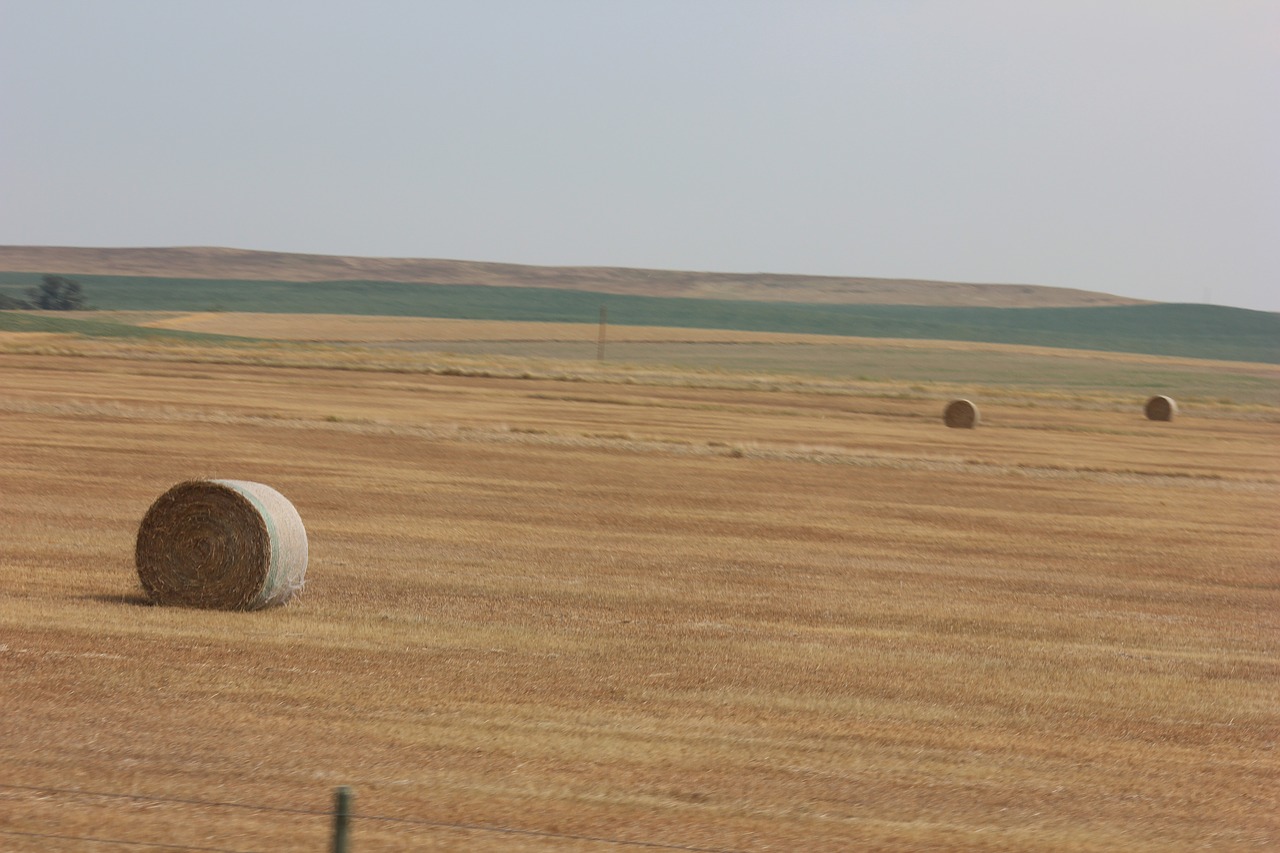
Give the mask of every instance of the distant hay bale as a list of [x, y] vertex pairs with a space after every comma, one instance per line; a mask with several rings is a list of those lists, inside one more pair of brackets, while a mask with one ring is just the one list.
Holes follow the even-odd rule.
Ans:
[[147, 594], [155, 604], [226, 610], [254, 610], [286, 603], [303, 585], [308, 556], [307, 536], [301, 519], [293, 505], [277, 491], [260, 483], [231, 480], [198, 480], [179, 483], [160, 496], [149, 508], [138, 530], [135, 559], [138, 575]]
[[972, 429], [977, 426], [980, 421], [978, 409], [971, 401], [964, 399], [960, 399], [949, 402], [944, 411], [944, 421], [947, 427]]
[[1147, 419], [1155, 421], [1171, 421], [1177, 413], [1177, 405], [1174, 399], [1167, 396], [1157, 395], [1152, 397], [1146, 402], [1144, 411]]

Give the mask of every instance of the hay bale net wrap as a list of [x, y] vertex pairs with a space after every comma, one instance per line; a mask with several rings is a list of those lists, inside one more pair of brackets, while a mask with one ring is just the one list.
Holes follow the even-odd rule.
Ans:
[[944, 421], [947, 427], [954, 428], [975, 428], [980, 421], [979, 413], [975, 404], [965, 399], [959, 399], [949, 402], [944, 411]]
[[1171, 421], [1177, 413], [1177, 405], [1175, 400], [1167, 396], [1157, 395], [1147, 400], [1144, 409], [1147, 419], [1155, 421]]
[[228, 610], [254, 610], [285, 603], [303, 586], [308, 556], [306, 531], [294, 506], [274, 488], [255, 482], [231, 480], [195, 480], [179, 483], [160, 496], [147, 511], [138, 531], [135, 560], [139, 578], [148, 596], [157, 604]]

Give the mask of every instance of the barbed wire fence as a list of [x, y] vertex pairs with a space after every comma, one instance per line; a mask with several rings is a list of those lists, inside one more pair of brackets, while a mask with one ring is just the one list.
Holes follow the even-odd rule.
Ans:
[[[432, 829], [594, 843], [618, 847], [681, 851], [688, 853], [741, 853], [730, 849], [693, 846], [639, 839], [631, 839], [556, 832], [490, 824], [479, 824], [360, 813], [351, 810], [352, 792], [345, 785], [335, 790], [335, 807], [331, 809], [307, 809], [221, 801], [42, 786], [0, 783], [0, 790], [21, 791], [39, 794], [92, 797], [153, 804], [174, 804], [210, 809], [230, 809], [329, 818], [332, 822], [331, 842], [328, 848], [333, 853], [349, 853], [353, 845], [350, 839], [358, 822]], [[148, 850], [200, 851], [204, 853], [257, 853], [253, 851], [221, 847], [187, 845], [145, 840], [121, 839], [0, 828], [0, 836], [47, 841], [74, 841]]]

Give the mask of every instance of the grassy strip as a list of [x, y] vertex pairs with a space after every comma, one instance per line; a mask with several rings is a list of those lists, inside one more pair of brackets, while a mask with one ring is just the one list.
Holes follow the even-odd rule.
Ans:
[[[554, 289], [348, 281], [295, 283], [289, 282], [153, 278], [77, 275], [94, 307], [112, 310], [287, 312], [592, 323], [605, 306], [612, 324], [1020, 344], [1280, 364], [1280, 314], [1217, 306], [1172, 304], [1075, 308], [997, 308], [869, 305], [821, 305], [627, 296]], [[31, 283], [32, 274], [0, 273], [0, 291], [18, 295]]]
[[0, 332], [37, 332], [75, 335], [96, 338], [124, 338], [163, 339], [210, 343], [255, 341], [254, 338], [143, 327], [97, 319], [80, 319], [68, 312], [44, 312], [36, 313], [0, 311]]

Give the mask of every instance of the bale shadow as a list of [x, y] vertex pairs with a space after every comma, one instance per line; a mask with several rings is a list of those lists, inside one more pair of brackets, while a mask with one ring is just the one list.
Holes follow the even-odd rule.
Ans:
[[89, 600], [106, 604], [117, 604], [142, 607], [151, 607], [155, 606], [151, 600], [140, 592], [105, 594], [100, 593], [81, 596], [81, 600]]

